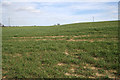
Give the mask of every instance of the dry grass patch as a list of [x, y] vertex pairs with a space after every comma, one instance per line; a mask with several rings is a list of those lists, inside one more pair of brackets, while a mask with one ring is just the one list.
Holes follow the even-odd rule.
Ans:
[[76, 50], [78, 52], [84, 52], [85, 54], [86, 51], [82, 49], [73, 49]]
[[100, 60], [98, 58], [94, 57], [94, 60]]
[[4, 74], [8, 73], [8, 71], [2, 70], [2, 74]]
[[29, 52], [25, 53], [26, 55], [27, 56], [31, 56], [33, 52]]
[[72, 36], [75, 37], [90, 37], [90, 35], [81, 35], [79, 36]]
[[73, 64], [71, 64], [71, 67], [79, 67], [79, 65]]
[[10, 56], [17, 57], [21, 57], [23, 55], [19, 53], [17, 53], [13, 55]]

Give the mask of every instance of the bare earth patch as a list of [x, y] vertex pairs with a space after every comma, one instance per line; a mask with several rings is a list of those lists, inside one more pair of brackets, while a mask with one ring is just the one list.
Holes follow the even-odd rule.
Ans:
[[95, 61], [96, 59], [96, 61], [99, 60], [104, 60], [104, 58], [93, 57]]
[[40, 36], [28, 37], [11, 37], [14, 38], [42, 38], [46, 37], [51, 38], [58, 38], [61, 37], [59, 38], [64, 37], [85, 37], [96, 36], [94, 37], [98, 36], [102, 36], [106, 37], [108, 35], [85, 35], [73, 36], [66, 36], [63, 35], [59, 36]]
[[69, 37], [67, 36], [42, 36], [38, 37], [40, 36], [36, 36], [34, 37], [11, 37], [14, 38], [46, 38], [44, 37], [52, 38], [56, 38], [61, 37], [59, 38], [64, 37]]
[[66, 49], [64, 53], [67, 55], [69, 55], [68, 51]]
[[72, 74], [68, 73], [65, 73], [65, 75], [70, 76]]
[[[90, 42], [101, 41], [109, 41], [104, 38], [98, 38], [96, 39], [79, 39], [73, 40], [75, 39], [66, 40], [69, 41], [77, 41], [75, 42], [80, 41], [86, 41]], [[109, 40], [113, 41], [117, 41], [117, 38], [112, 38]]]
[[75, 72], [75, 69], [73, 68], [69, 69], [73, 72]]
[[63, 39], [35, 39], [35, 41], [40, 41], [41, 40], [45, 41], [50, 40], [56, 40], [54, 41], [59, 40], [65, 40]]
[[76, 49], [76, 51], [81, 52], [87, 52], [85, 50], [81, 49]]
[[95, 61], [96, 60], [101, 60], [102, 59], [103, 61], [104, 58], [93, 57]]
[[69, 37], [67, 36], [43, 36], [46, 37], [56, 38], [59, 37]]
[[56, 65], [61, 66], [67, 65], [64, 63], [59, 63]]
[[90, 37], [92, 35], [81, 35], [79, 36], [72, 36], [75, 37]]
[[112, 73], [117, 73], [117, 71], [115, 70], [107, 70]]
[[105, 71], [109, 78], [116, 78], [115, 74], [111, 73], [109, 70], [105, 70]]
[[93, 70], [97, 70], [102, 68], [98, 68], [91, 65], [90, 64], [86, 64], [84, 67], [84, 68], [88, 68]]
[[17, 54], [13, 55], [13, 57], [21, 57], [23, 55], [19, 53], [15, 53]]
[[[59, 40], [72, 41], [76, 41], [74, 42], [81, 41], [86, 41], [90, 42], [101, 41], [108, 41], [106, 42], [111, 41], [118, 41], [118, 39], [116, 38], [110, 38], [109, 40], [105, 38], [101, 38], [91, 39], [72, 39], [75, 37], [90, 37], [90, 35], [81, 35], [79, 36], [48, 36], [34, 37], [11, 37], [14, 38], [20, 38], [22, 40], [14, 40], [17, 41], [27, 41], [32, 40], [39, 41], [43, 40], [44, 41], [53, 40], [58, 41], [56, 40], [60, 41]], [[65, 38], [70, 37], [72, 38], [68, 40], [64, 39], [45, 39], [45, 37], [52, 38], [56, 38], [67, 37]], [[35, 39], [37, 38], [42, 38], [40, 39]], [[11, 41], [11, 40], [10, 39], [10, 41]]]
[[87, 78], [94, 78], [96, 77], [90, 76]]
[[8, 76], [3, 76], [3, 78], [6, 78]]
[[97, 78], [98, 77], [101, 77], [106, 76], [106, 75], [98, 73], [96, 73]]
[[94, 60], [100, 60], [98, 58], [94, 57]]
[[11, 37], [14, 38], [19, 38], [23, 39], [30, 38], [44, 38], [42, 37]]
[[77, 74], [65, 73], [66, 76], [72, 76], [81, 77], [85, 77], [85, 76]]
[[97, 71], [96, 73], [95, 73], [97, 77], [101, 77], [108, 76], [110, 78], [116, 78], [116, 76], [117, 75], [113, 74], [118, 72], [115, 70], [105, 70], [105, 71], [104, 75], [103, 73], [98, 73], [98, 70], [103, 68], [98, 68], [93, 66], [95, 65], [91, 65], [86, 63], [87, 64], [83, 67], [86, 68], [91, 69]]

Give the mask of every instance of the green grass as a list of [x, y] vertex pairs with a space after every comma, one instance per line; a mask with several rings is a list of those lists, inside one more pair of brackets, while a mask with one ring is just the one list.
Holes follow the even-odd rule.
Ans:
[[[51, 26], [21, 27], [4, 27], [2, 32], [3, 34], [3, 41], [2, 54], [3, 62], [2, 60], [3, 72], [3, 78], [70, 78], [81, 77], [79, 78], [86, 77], [84, 78], [92, 77], [96, 78], [103, 77], [109, 77], [109, 78], [117, 76], [118, 72], [118, 43], [117, 39], [118, 35], [118, 26], [117, 21], [109, 21], [107, 22], [83, 23], [70, 24], [66, 25], [55, 26]], [[102, 74], [103, 76], [96, 75], [96, 73]], [[94, 67], [97, 69], [93, 69], [89, 67]], [[71, 71], [71, 68], [74, 68], [74, 71]], [[114, 71], [116, 72], [110, 72], [110, 70]], [[83, 67], [86, 66], [86, 68]], [[88, 64], [87, 66], [85, 65]]]

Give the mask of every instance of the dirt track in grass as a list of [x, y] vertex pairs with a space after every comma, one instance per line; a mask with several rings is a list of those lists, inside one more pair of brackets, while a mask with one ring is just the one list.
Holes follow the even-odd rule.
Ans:
[[[16, 41], [27, 41], [31, 40], [36, 41], [64, 41], [62, 40], [67, 41], [86, 41], [90, 42], [101, 41], [118, 41], [118, 39], [116, 38], [95, 38], [99, 35], [82, 35], [78, 36], [44, 36], [36, 37], [38, 36], [34, 37], [11, 37], [13, 38], [9, 41], [13, 40]], [[98, 36], [107, 37], [107, 35], [106, 35], [100, 35]], [[94, 38], [89, 38], [91, 37], [96, 37]], [[86, 40], [85, 37], [88, 37]], [[77, 39], [74, 38], [79, 38]]]
[[105, 42], [114, 41], [118, 41], [118, 39], [117, 38], [113, 38], [107, 39], [103, 38], [89, 39], [26, 39], [22, 38], [24, 39], [12, 40], [8, 40], [11, 41], [32, 41], [30, 40], [35, 41], [75, 41], [73, 42], [84, 41], [92, 42], [99, 41], [107, 41]]
[[[29, 37], [11, 37], [14, 38], [24, 38], [22, 39], [31, 38], [57, 38], [70, 37], [74, 37], [72, 38], [81, 37], [88, 37], [95, 36], [93, 37], [99, 36], [97, 35], [85, 35], [73, 36], [65, 36], [61, 35], [63, 36], [41, 36]], [[100, 36], [106, 37], [107, 35], [98, 35]]]

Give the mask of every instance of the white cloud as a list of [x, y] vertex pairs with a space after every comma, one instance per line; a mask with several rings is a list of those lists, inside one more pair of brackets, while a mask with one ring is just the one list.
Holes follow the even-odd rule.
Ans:
[[[4, 24], [8, 25], [8, 17], [12, 18], [11, 19], [11, 24], [14, 25], [46, 25], [57, 24], [55, 23], [67, 24], [75, 22], [81, 22], [88, 21], [92, 21], [92, 17], [94, 16], [95, 17], [95, 21], [106, 20], [113, 20], [117, 19], [117, 14], [115, 14], [117, 10], [117, 5], [109, 5], [105, 3], [87, 3], [75, 3], [68, 5], [70, 3], [51, 3], [53, 2], [47, 3], [30, 3], [22, 2], [14, 3], [16, 2], [11, 2], [8, 7], [4, 6], [3, 11], [3, 20]], [[94, 11], [99, 10], [103, 10], [104, 8], [104, 12], [88, 13], [90, 12], [79, 14], [72, 14], [76, 11], [92, 10]], [[61, 5], [59, 7], [59, 4], [63, 4]], [[61, 6], [64, 4], [66, 6]]]
[[112, 13], [119, 13], [117, 12], [119, 11], [116, 10], [112, 11]]
[[16, 11], [26, 11], [30, 12], [39, 13], [40, 11], [40, 10], [33, 8], [35, 7], [29, 6], [25, 6], [27, 7], [21, 7], [16, 9]]
[[73, 5], [69, 7], [73, 9], [84, 10], [97, 10], [109, 8], [107, 7], [109, 6], [103, 3], [93, 2], [95, 3], [89, 2], [91, 3], [82, 3], [79, 5]]

